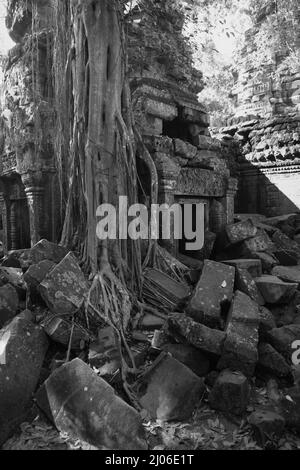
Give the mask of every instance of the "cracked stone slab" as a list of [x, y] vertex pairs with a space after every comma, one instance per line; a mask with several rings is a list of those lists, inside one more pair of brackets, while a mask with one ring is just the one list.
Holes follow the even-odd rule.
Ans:
[[87, 295], [88, 291], [88, 284], [74, 254], [70, 251], [60, 263], [53, 268], [39, 285], [38, 287], [38, 291], [51, 311], [52, 312], [58, 314], [70, 314], [74, 313], [82, 306], [83, 302]]

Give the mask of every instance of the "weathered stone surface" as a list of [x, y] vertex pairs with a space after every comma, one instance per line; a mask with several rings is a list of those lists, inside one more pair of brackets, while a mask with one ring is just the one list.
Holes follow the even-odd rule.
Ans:
[[276, 266], [272, 271], [272, 275], [276, 276], [285, 281], [292, 283], [296, 283], [300, 284], [300, 266], [289, 266], [291, 267], [285, 266]]
[[196, 375], [187, 367], [169, 355], [162, 354], [157, 360], [143, 376], [141, 384], [137, 386], [138, 394], [140, 403], [150, 414], [152, 418], [167, 421], [189, 419], [195, 408], [195, 407], [201, 400], [205, 390], [204, 381]]
[[140, 323], [140, 328], [144, 330], [153, 330], [158, 329], [164, 325], [165, 320], [163, 317], [159, 317], [153, 314], [149, 313], [146, 313]]
[[195, 156], [197, 152], [197, 148], [187, 142], [185, 142], [179, 139], [174, 139], [174, 147], [175, 155], [176, 155], [189, 159], [193, 159]]
[[262, 266], [262, 269], [264, 273], [271, 273], [272, 270], [275, 266], [279, 265], [279, 261], [277, 259], [273, 254], [264, 252], [256, 252], [255, 255], [260, 261]]
[[205, 169], [199, 168], [182, 168], [179, 177], [177, 181], [177, 185], [175, 189], [175, 194], [187, 194], [199, 196], [199, 188], [201, 188], [201, 197], [224, 197], [226, 194], [228, 183], [228, 179], [225, 175]]
[[170, 333], [178, 334], [185, 338], [188, 343], [206, 353], [211, 353], [217, 355], [221, 355], [226, 334], [222, 331], [212, 329], [196, 322], [184, 314], [176, 313], [169, 316], [167, 323], [167, 327]]
[[259, 320], [260, 318], [259, 325], [259, 335], [260, 339], [266, 338], [265, 337], [266, 333], [271, 330], [275, 328], [276, 328], [276, 323], [273, 315], [271, 311], [266, 308], [262, 306], [259, 309]]
[[23, 276], [24, 280], [28, 286], [32, 289], [36, 289], [38, 286], [44, 279], [49, 272], [55, 267], [55, 263], [51, 261], [47, 260], [43, 260], [38, 263], [31, 266], [29, 268]]
[[222, 263], [227, 264], [236, 268], [246, 269], [253, 278], [262, 276], [262, 265], [260, 260], [258, 259], [237, 259], [235, 260], [228, 260], [222, 261]]
[[288, 283], [283, 281], [275, 276], [268, 275], [264, 275], [259, 278], [256, 278], [255, 281], [266, 303], [271, 304], [275, 304], [288, 301], [295, 292], [298, 285], [294, 283]]
[[264, 230], [259, 229], [256, 236], [248, 239], [243, 242], [243, 250], [246, 256], [250, 255], [254, 252], [263, 252], [274, 249], [274, 246], [271, 240], [267, 234]]
[[0, 267], [0, 285], [2, 286], [8, 284], [12, 285], [16, 290], [19, 296], [20, 300], [25, 298], [26, 296], [26, 284], [24, 283], [22, 270], [19, 268], [4, 267]]
[[173, 105], [169, 103], [164, 103], [164, 102], [148, 98], [145, 103], [145, 111], [150, 115], [152, 115], [165, 120], [172, 120], [176, 118], [178, 114], [178, 110], [177, 110], [176, 106]]
[[258, 354], [257, 350], [258, 342], [259, 314], [258, 306], [244, 293], [237, 291], [231, 306], [227, 321], [226, 332], [227, 335], [224, 344], [223, 353], [218, 364], [218, 369], [221, 370], [229, 368], [233, 370], [238, 370], [242, 372], [247, 376], [253, 376], [258, 358]]
[[179, 344], [167, 343], [162, 346], [161, 349], [166, 352], [170, 354], [178, 361], [182, 363], [187, 367], [193, 371], [197, 376], [202, 377], [206, 376], [210, 369], [210, 362], [208, 358], [198, 349], [190, 345], [184, 344]]
[[298, 244], [294, 241], [290, 239], [287, 235], [278, 230], [279, 231], [276, 231], [272, 237], [272, 241], [273, 241], [278, 251], [279, 250], [283, 250], [292, 251], [297, 254], [297, 258], [300, 259], [300, 248]]
[[48, 347], [48, 342], [46, 336], [41, 328], [22, 318], [16, 317], [9, 325], [0, 331], [0, 414], [1, 418], [0, 435], [0, 446], [4, 442], [20, 423], [24, 420], [31, 397], [37, 385], [46, 351]]
[[207, 260], [204, 263], [204, 267], [200, 279], [190, 300], [186, 309], [187, 314], [189, 315], [197, 321], [202, 322], [211, 327], [220, 326], [222, 322], [221, 313], [222, 304], [230, 302], [232, 298], [235, 272], [235, 268], [221, 263], [217, 263], [213, 261]]
[[65, 432], [72, 436], [83, 440], [99, 448], [105, 448], [113, 450], [143, 450], [147, 449], [141, 418], [135, 410], [116, 395], [113, 388], [106, 382], [95, 374], [89, 366], [79, 359], [74, 359], [53, 372], [38, 392], [37, 397], [38, 404], [46, 413], [60, 431]]
[[41, 240], [35, 245], [31, 249], [18, 250], [11, 252], [10, 255], [14, 258], [18, 260], [22, 269], [28, 269], [32, 264], [36, 264], [43, 260], [48, 260], [52, 261], [57, 264], [67, 255], [68, 251], [66, 248], [55, 244], [45, 239]]
[[[75, 322], [73, 323], [64, 317], [60, 318], [56, 315], [49, 315], [43, 320], [42, 325], [44, 330], [47, 334], [52, 340], [65, 346], [69, 346], [69, 342], [71, 348], [76, 350], [83, 349], [85, 344], [90, 340], [90, 336], [87, 330], [82, 327], [82, 326]], [[71, 333], [72, 331], [72, 339], [70, 344]]]
[[286, 215], [282, 215], [273, 217], [266, 218], [265, 221], [268, 224], [276, 227], [280, 227], [283, 223], [289, 222], [293, 222], [295, 219], [295, 214], [284, 214]]
[[226, 227], [226, 232], [229, 242], [232, 244], [238, 243], [248, 239], [256, 236], [257, 232], [257, 228], [256, 227], [253, 223], [251, 219], [248, 220], [239, 222], [234, 224], [228, 225]]
[[38, 291], [52, 312], [58, 314], [75, 313], [82, 305], [88, 290], [87, 282], [83, 274], [73, 253], [70, 252], [55, 268], [51, 270], [38, 287]]
[[265, 343], [260, 343], [258, 349], [258, 368], [262, 370], [262, 372], [266, 372], [277, 377], [282, 378], [286, 378], [291, 377], [292, 373], [291, 367], [287, 363], [282, 355], [277, 351], [269, 344]]
[[285, 425], [285, 419], [280, 415], [276, 412], [264, 409], [257, 409], [248, 417], [248, 421], [252, 428], [254, 433], [254, 437], [259, 445], [264, 446], [268, 440], [274, 441], [275, 438], [280, 438], [284, 431]]
[[288, 325], [276, 328], [268, 332], [267, 337], [270, 344], [290, 362], [293, 352], [292, 345], [294, 341], [299, 340], [300, 336], [300, 325]]
[[12, 285], [8, 284], [0, 288], [0, 328], [2, 328], [6, 323], [14, 318], [17, 312], [17, 309], [19, 304], [19, 300], [17, 292], [15, 288]]
[[236, 415], [241, 415], [245, 412], [249, 402], [251, 389], [247, 378], [242, 373], [238, 371], [225, 370], [220, 373], [209, 395], [209, 403], [212, 408], [218, 410]]
[[237, 267], [236, 270], [235, 287], [240, 291], [246, 294], [259, 305], [264, 305], [265, 303], [264, 299], [258, 289], [255, 281], [246, 269], [244, 269]]
[[198, 149], [211, 150], [221, 150], [221, 142], [218, 140], [208, 136], [202, 135], [198, 135], [197, 144]]

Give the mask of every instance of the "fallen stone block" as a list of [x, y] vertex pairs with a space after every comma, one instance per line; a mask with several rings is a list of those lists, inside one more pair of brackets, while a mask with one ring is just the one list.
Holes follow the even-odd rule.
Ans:
[[276, 266], [272, 271], [272, 275], [275, 276], [279, 277], [281, 280], [292, 283], [296, 283], [300, 284], [300, 266]]
[[19, 298], [16, 290], [10, 283], [0, 287], [0, 329], [9, 321], [13, 319], [16, 315], [19, 304]]
[[223, 346], [225, 340], [226, 334], [225, 332], [207, 327], [206, 326], [194, 321], [184, 314], [177, 313], [169, 316], [167, 323], [167, 328], [171, 335], [177, 334], [184, 338], [188, 343], [206, 353], [210, 353], [218, 356], [222, 354]]
[[158, 419], [164, 421], [181, 421], [190, 418], [196, 406], [201, 400], [205, 391], [204, 380], [200, 378], [184, 365], [169, 355], [163, 353], [143, 376], [141, 382], [136, 383], [136, 388], [141, 406], [148, 411], [153, 419]]
[[275, 328], [276, 328], [276, 323], [273, 315], [271, 311], [265, 307], [261, 306], [259, 309], [259, 336], [260, 340], [264, 339], [266, 336], [267, 332]]
[[224, 343], [223, 352], [218, 364], [218, 370], [228, 369], [241, 371], [247, 376], [253, 376], [258, 358], [257, 345], [258, 347], [259, 312], [257, 304], [252, 301], [247, 295], [237, 290], [228, 316], [226, 331], [226, 338]]
[[294, 295], [297, 288], [299, 284], [293, 283], [288, 283], [283, 281], [276, 276], [268, 275], [264, 275], [259, 278], [256, 278], [255, 281], [264, 299], [267, 304], [274, 304], [288, 302], [290, 298]]
[[173, 140], [174, 144], [174, 148], [175, 154], [176, 155], [183, 157], [187, 159], [193, 159], [196, 155], [197, 151], [197, 147], [194, 146], [189, 143], [179, 139], [175, 139]]
[[257, 229], [255, 225], [253, 223], [251, 219], [247, 219], [249, 220], [242, 221], [234, 224], [227, 225], [225, 231], [226, 229], [226, 233], [229, 243], [232, 244], [238, 243], [246, 240], [250, 238], [255, 237], [257, 233]]
[[144, 269], [143, 288], [143, 297], [145, 301], [158, 311], [168, 313], [175, 310], [185, 303], [186, 299], [190, 296], [191, 288], [186, 283], [177, 281], [173, 278], [158, 269], [150, 268]]
[[239, 213], [234, 215], [234, 219], [237, 221], [252, 220], [253, 223], [255, 224], [260, 222], [265, 223], [263, 222], [267, 219], [266, 218], [264, 215], [260, 214], [253, 214], [245, 213], [247, 214]]
[[235, 288], [249, 296], [249, 297], [259, 305], [264, 305], [265, 301], [257, 287], [256, 282], [246, 269], [238, 267], [236, 269]]
[[110, 326], [104, 328], [99, 331], [97, 340], [91, 343], [89, 349], [89, 363], [92, 367], [96, 367], [98, 369], [101, 376], [110, 375], [114, 373], [121, 367], [122, 361], [119, 348], [115, 330]]
[[7, 284], [9, 284], [13, 286], [16, 290], [18, 294], [20, 300], [24, 300], [26, 297], [26, 285], [23, 279], [23, 272], [20, 268], [0, 267], [0, 285], [3, 286]]
[[0, 414], [1, 418], [0, 433], [0, 445], [6, 441], [24, 419], [30, 405], [30, 400], [38, 382], [44, 359], [48, 346], [48, 342], [45, 334], [41, 328], [28, 321], [18, 317], [15, 317], [10, 324], [0, 331]]
[[45, 318], [41, 324], [47, 334], [53, 341], [63, 345], [67, 347], [70, 345], [72, 350], [77, 350], [84, 349], [85, 344], [91, 340], [91, 337], [89, 333], [86, 329], [76, 322], [73, 323], [66, 318], [61, 318], [56, 315], [50, 315]]
[[114, 450], [147, 450], [142, 422], [139, 413], [116, 395], [113, 388], [93, 371], [89, 366], [79, 359], [74, 359], [53, 372], [37, 393], [37, 403], [61, 432], [65, 432], [72, 437], [85, 441], [96, 447]]
[[209, 404], [213, 409], [236, 415], [242, 415], [246, 410], [249, 403], [251, 389], [247, 378], [239, 371], [223, 370], [219, 375], [209, 395]]
[[254, 437], [256, 441], [260, 446], [264, 447], [268, 441], [275, 442], [273, 441], [281, 437], [284, 431], [285, 425], [285, 419], [279, 414], [273, 411], [265, 409], [258, 409], [251, 414], [248, 418], [248, 422], [251, 426], [253, 431]]
[[287, 379], [292, 377], [292, 370], [285, 360], [284, 357], [269, 344], [265, 343], [260, 343], [258, 347], [258, 368], [263, 374], [267, 373], [280, 378], [287, 378]]
[[200, 272], [202, 272], [203, 267], [203, 263], [201, 260], [195, 259], [189, 256], [179, 253], [178, 253], [177, 257], [179, 261], [192, 270], [197, 270]]
[[297, 217], [296, 214], [287, 214], [279, 216], [271, 217], [265, 219], [265, 223], [272, 225], [276, 227], [278, 226], [279, 227], [284, 223], [294, 223]]
[[155, 315], [150, 313], [146, 313], [140, 322], [139, 325], [142, 330], [153, 330], [158, 329], [162, 327], [165, 321], [164, 315], [158, 316]]
[[187, 314], [197, 321], [211, 327], [218, 327], [222, 325], [221, 311], [222, 305], [226, 305], [231, 301], [233, 294], [235, 271], [234, 267], [208, 260], [205, 260], [204, 265], [203, 272], [192, 296], [187, 306], [186, 311]]
[[244, 255], [247, 256], [251, 257], [252, 254], [258, 252], [263, 252], [270, 251], [274, 250], [274, 245], [272, 241], [265, 231], [261, 229], [258, 229], [257, 234], [255, 237], [249, 239], [244, 241], [242, 245], [242, 250]]
[[198, 349], [190, 345], [184, 344], [180, 344], [166, 343], [160, 348], [164, 351], [170, 354], [178, 361], [182, 363], [187, 367], [193, 371], [197, 376], [202, 377], [206, 376], [210, 370], [210, 362], [208, 358]]
[[284, 224], [280, 225], [280, 231], [286, 235], [290, 238], [291, 238], [292, 240], [295, 235], [296, 231], [294, 227], [288, 223], [282, 223]]
[[52, 261], [47, 260], [43, 260], [38, 263], [31, 266], [29, 268], [23, 276], [24, 280], [28, 286], [32, 289], [36, 290], [38, 286], [44, 279], [49, 272], [56, 266], [54, 262]]
[[39, 285], [38, 287], [38, 291], [51, 311], [56, 314], [71, 314], [76, 312], [83, 304], [88, 292], [88, 284], [80, 268], [77, 260], [74, 254], [71, 251], [60, 263], [53, 268]]
[[227, 264], [236, 268], [246, 269], [253, 278], [260, 277], [262, 274], [262, 264], [260, 260], [256, 259], [237, 259], [235, 260], [228, 260], [222, 261], [222, 263]]
[[297, 256], [297, 259], [300, 259], [300, 248], [298, 244], [294, 241], [290, 239], [287, 235], [278, 230], [279, 231], [276, 231], [272, 237], [272, 240], [275, 245], [277, 250], [283, 250], [290, 251], [294, 252]]
[[253, 256], [260, 260], [262, 267], [263, 272], [266, 273], [271, 273], [272, 269], [276, 266], [280, 264], [278, 260], [273, 254], [264, 252], [255, 252], [257, 253], [253, 253]]
[[[46, 240], [44, 239], [39, 241], [36, 245], [29, 249], [17, 250], [10, 252], [5, 264], [6, 266], [10, 266], [10, 260], [14, 263], [17, 261], [20, 267], [24, 270], [28, 269], [32, 264], [36, 264], [43, 260], [48, 260], [52, 261], [57, 264], [67, 255], [68, 251], [65, 247], [60, 246]], [[4, 263], [1, 265], [4, 266]]]
[[296, 341], [300, 339], [300, 325], [287, 325], [279, 328], [276, 328], [268, 332], [267, 335], [268, 342], [280, 353], [284, 356], [287, 361], [290, 362], [294, 351], [292, 348], [292, 344]]

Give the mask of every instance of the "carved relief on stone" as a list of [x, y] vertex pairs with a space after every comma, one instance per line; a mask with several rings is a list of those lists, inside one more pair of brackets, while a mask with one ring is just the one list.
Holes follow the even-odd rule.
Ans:
[[224, 175], [208, 170], [196, 168], [183, 168], [180, 173], [175, 190], [176, 194], [186, 194], [202, 196], [209, 197], [221, 197], [225, 196], [227, 188], [227, 179]]

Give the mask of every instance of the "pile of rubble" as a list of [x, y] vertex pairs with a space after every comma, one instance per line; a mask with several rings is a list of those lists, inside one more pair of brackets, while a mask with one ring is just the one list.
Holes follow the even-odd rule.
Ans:
[[[297, 379], [297, 368], [293, 363], [293, 355], [300, 343], [300, 214], [271, 218], [250, 214], [236, 216], [236, 221], [217, 236], [211, 258], [201, 262], [183, 256], [180, 262], [168, 255], [167, 259], [177, 267], [183, 278], [172, 276], [172, 269], [164, 271], [149, 267], [144, 271], [143, 302], [132, 302], [132, 312], [126, 332], [126, 342], [120, 342], [120, 334], [114, 326], [98, 319], [86, 307], [91, 284], [83, 274], [75, 254], [43, 239], [31, 249], [14, 251], [4, 258], [0, 267], [0, 438], [1, 446], [25, 419], [35, 403], [59, 430], [99, 448], [118, 449], [147, 449], [144, 420], [188, 421], [198, 407], [204, 404], [235, 419], [246, 419], [260, 445], [279, 439], [285, 429], [300, 432], [300, 389]], [[267, 386], [270, 394], [264, 407], [250, 407], [256, 387]]]

